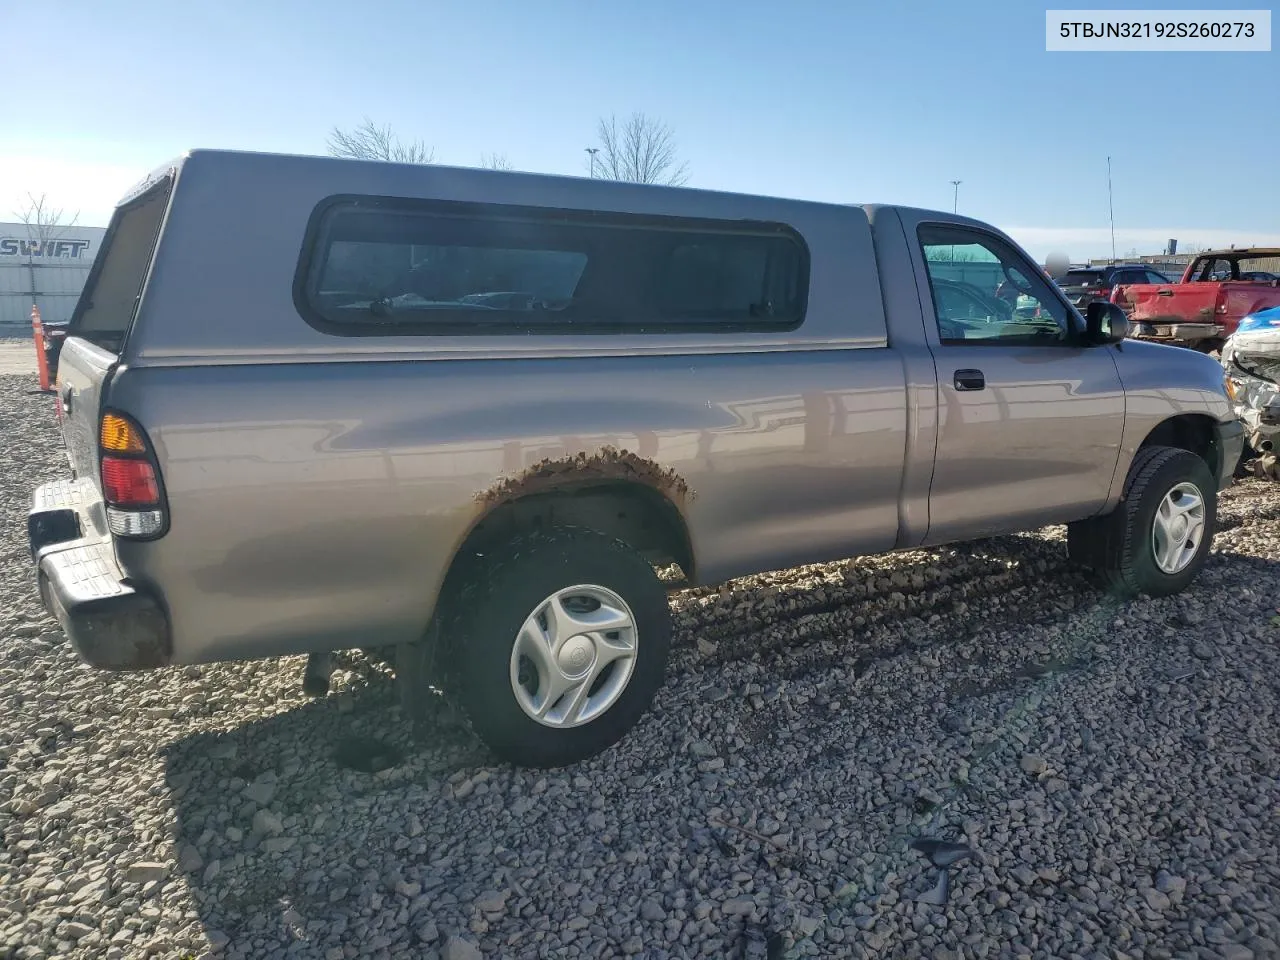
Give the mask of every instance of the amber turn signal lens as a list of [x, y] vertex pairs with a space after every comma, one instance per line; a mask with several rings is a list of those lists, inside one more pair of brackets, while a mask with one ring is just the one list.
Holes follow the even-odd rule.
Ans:
[[105, 413], [101, 419], [100, 442], [103, 451], [122, 453], [145, 453], [147, 448], [141, 432], [128, 420], [113, 413]]

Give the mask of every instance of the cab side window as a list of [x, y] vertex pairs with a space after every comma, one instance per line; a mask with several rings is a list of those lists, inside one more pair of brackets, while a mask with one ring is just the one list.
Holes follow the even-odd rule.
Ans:
[[1053, 293], [1042, 271], [999, 238], [965, 228], [937, 225], [922, 225], [918, 232], [930, 283], [939, 339], [943, 345], [1069, 345], [1073, 340], [1067, 308]]
[[1201, 271], [1199, 279], [1205, 281], [1221, 282], [1231, 280], [1235, 276], [1232, 261], [1224, 259], [1207, 260]]

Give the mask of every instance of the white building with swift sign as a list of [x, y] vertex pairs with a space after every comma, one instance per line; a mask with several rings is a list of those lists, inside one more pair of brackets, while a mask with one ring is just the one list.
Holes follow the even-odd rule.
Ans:
[[31, 306], [37, 305], [44, 320], [51, 322], [64, 322], [70, 318], [105, 233], [105, 228], [74, 226], [35, 227], [22, 223], [0, 223], [0, 336], [29, 336]]

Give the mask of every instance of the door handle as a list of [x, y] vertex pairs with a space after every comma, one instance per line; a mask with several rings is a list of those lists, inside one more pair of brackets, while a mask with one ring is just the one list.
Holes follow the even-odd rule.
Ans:
[[985, 377], [982, 371], [974, 369], [963, 369], [955, 371], [953, 383], [956, 391], [979, 391], [985, 389]]
[[1170, 297], [1174, 295], [1174, 291], [1165, 289], [1158, 291], [1157, 295], [1164, 297]]
[[74, 392], [72, 388], [69, 386], [62, 391], [62, 403], [64, 414], [70, 415], [72, 408], [72, 404]]

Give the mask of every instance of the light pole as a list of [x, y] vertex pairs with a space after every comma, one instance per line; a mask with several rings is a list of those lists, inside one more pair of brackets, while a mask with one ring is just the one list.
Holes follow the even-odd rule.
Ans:
[[962, 181], [960, 180], [953, 180], [949, 182], [953, 185], [954, 194], [953, 192], [953, 213], [958, 213], [958, 188]]
[[1111, 157], [1107, 156], [1107, 172], [1108, 196], [1111, 232], [1112, 263], [1116, 263], [1115, 237], [1114, 234], [1114, 213], [1112, 195], [1111, 166]]
[[590, 172], [591, 178], [595, 178], [595, 174], [596, 154], [599, 152], [599, 148], [593, 148], [589, 147], [584, 150], [589, 154]]

